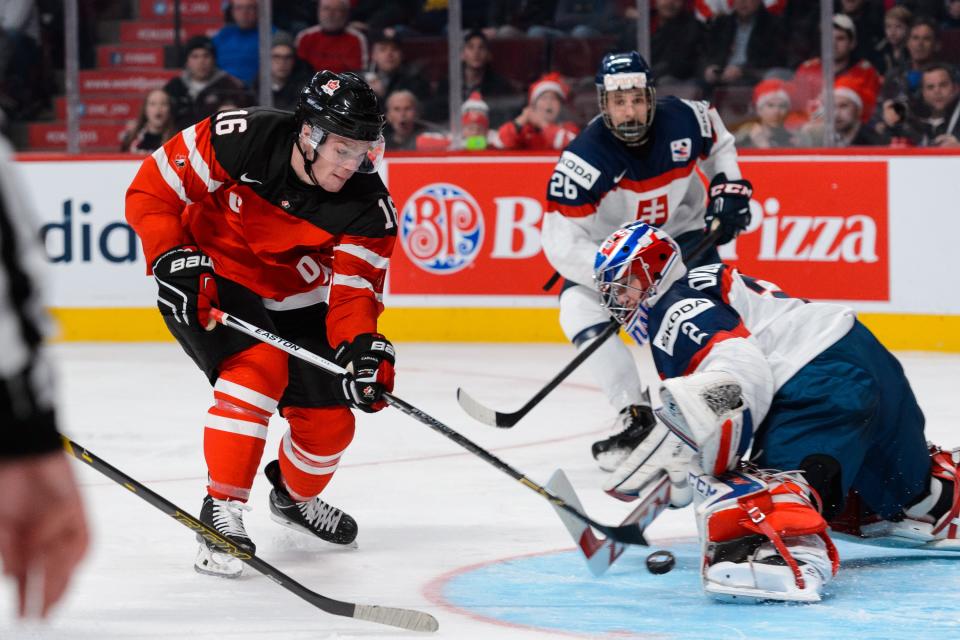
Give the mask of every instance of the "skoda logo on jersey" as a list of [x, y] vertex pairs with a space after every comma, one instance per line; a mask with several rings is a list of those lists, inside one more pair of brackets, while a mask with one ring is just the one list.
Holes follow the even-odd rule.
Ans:
[[449, 183], [434, 183], [421, 188], [406, 201], [401, 210], [399, 224], [399, 237], [402, 248], [409, 259], [420, 268], [428, 272], [440, 275], [452, 274], [466, 267], [475, 260], [482, 245], [484, 228], [481, 208], [471, 194], [460, 187]]
[[691, 152], [692, 142], [690, 138], [682, 138], [684, 139], [673, 140], [670, 144], [672, 161], [677, 162], [688, 162], [691, 156]]

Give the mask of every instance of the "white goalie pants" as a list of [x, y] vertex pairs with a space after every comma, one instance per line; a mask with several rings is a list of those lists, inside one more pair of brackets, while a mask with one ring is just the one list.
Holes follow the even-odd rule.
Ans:
[[[649, 404], [642, 394], [641, 383], [635, 362], [628, 348], [618, 336], [607, 340], [587, 361], [586, 365], [614, 408], [618, 411], [630, 405]], [[580, 350], [591, 344], [611, 320], [609, 313], [601, 306], [599, 293], [589, 287], [577, 284], [566, 289], [560, 294], [560, 324], [567, 338]]]

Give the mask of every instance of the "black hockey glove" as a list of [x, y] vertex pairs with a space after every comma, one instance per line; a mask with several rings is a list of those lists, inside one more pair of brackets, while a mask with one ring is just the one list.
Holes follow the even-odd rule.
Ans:
[[716, 245], [722, 245], [728, 243], [750, 225], [751, 217], [749, 204], [752, 196], [752, 184], [746, 180], [727, 180], [724, 174], [720, 173], [712, 180], [709, 190], [709, 200], [705, 218], [705, 232], [709, 233], [714, 219], [719, 220], [721, 233]]
[[162, 315], [184, 325], [202, 327], [209, 331], [216, 327], [216, 322], [209, 317], [210, 308], [219, 306], [218, 292], [211, 258], [194, 246], [182, 245], [169, 250], [157, 258], [152, 267], [153, 273], [158, 285], [158, 306]]
[[394, 375], [395, 351], [393, 345], [380, 333], [367, 333], [356, 336], [352, 342], [345, 341], [338, 346], [335, 356], [336, 362], [347, 370], [347, 374], [341, 376], [340, 381], [345, 398], [351, 406], [369, 413], [377, 412], [388, 405], [382, 398], [382, 393], [393, 391], [395, 373]]

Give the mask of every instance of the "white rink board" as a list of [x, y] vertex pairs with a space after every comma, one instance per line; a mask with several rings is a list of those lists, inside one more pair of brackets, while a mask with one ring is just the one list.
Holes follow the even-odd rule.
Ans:
[[[135, 160], [39, 161], [19, 162], [21, 171], [36, 202], [41, 224], [56, 224], [47, 235], [48, 254], [55, 257], [66, 257], [67, 228], [70, 236], [70, 259], [50, 264], [49, 306], [82, 308], [153, 307], [155, 289], [144, 281], [145, 267], [139, 241], [134, 243], [136, 260], [115, 262], [128, 254], [129, 233], [124, 226], [124, 194], [141, 161]], [[890, 302], [880, 303], [854, 302], [855, 309], [868, 312], [960, 315], [960, 297], [952, 294], [958, 290], [952, 270], [945, 268], [946, 258], [954, 254], [960, 227], [960, 156], [893, 156], [886, 159], [889, 169]], [[417, 307], [426, 306], [473, 307], [526, 306], [532, 307], [555, 306], [556, 297], [516, 296], [507, 301], [498, 296], [406, 296], [392, 301], [388, 290], [385, 303], [389, 306]], [[824, 164], [825, 172], [842, 171], [843, 159], [836, 156], [789, 156], [790, 160], [805, 159]], [[885, 160], [883, 156], [869, 155], [855, 159]], [[864, 189], [884, 188], [880, 185], [863, 185]], [[70, 225], [66, 221], [66, 207], [71, 211]], [[759, 161], [759, 156], [750, 156], [750, 161]], [[771, 162], [787, 158], [771, 157]]]

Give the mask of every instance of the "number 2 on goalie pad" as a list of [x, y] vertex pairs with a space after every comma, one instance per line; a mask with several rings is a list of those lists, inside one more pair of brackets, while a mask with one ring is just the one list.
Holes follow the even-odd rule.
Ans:
[[[588, 568], [594, 576], [600, 576], [626, 551], [626, 545], [607, 538], [599, 539], [589, 526], [560, 509], [555, 507], [556, 512], [585, 558]], [[664, 473], [661, 477], [651, 484], [651, 488], [641, 501], [622, 522], [621, 526], [635, 524], [641, 531], [645, 530], [670, 503], [670, 483], [668, 474]], [[583, 509], [578, 497], [564, 472], [559, 469], [554, 472], [546, 487], [551, 491], [579, 510]]]

